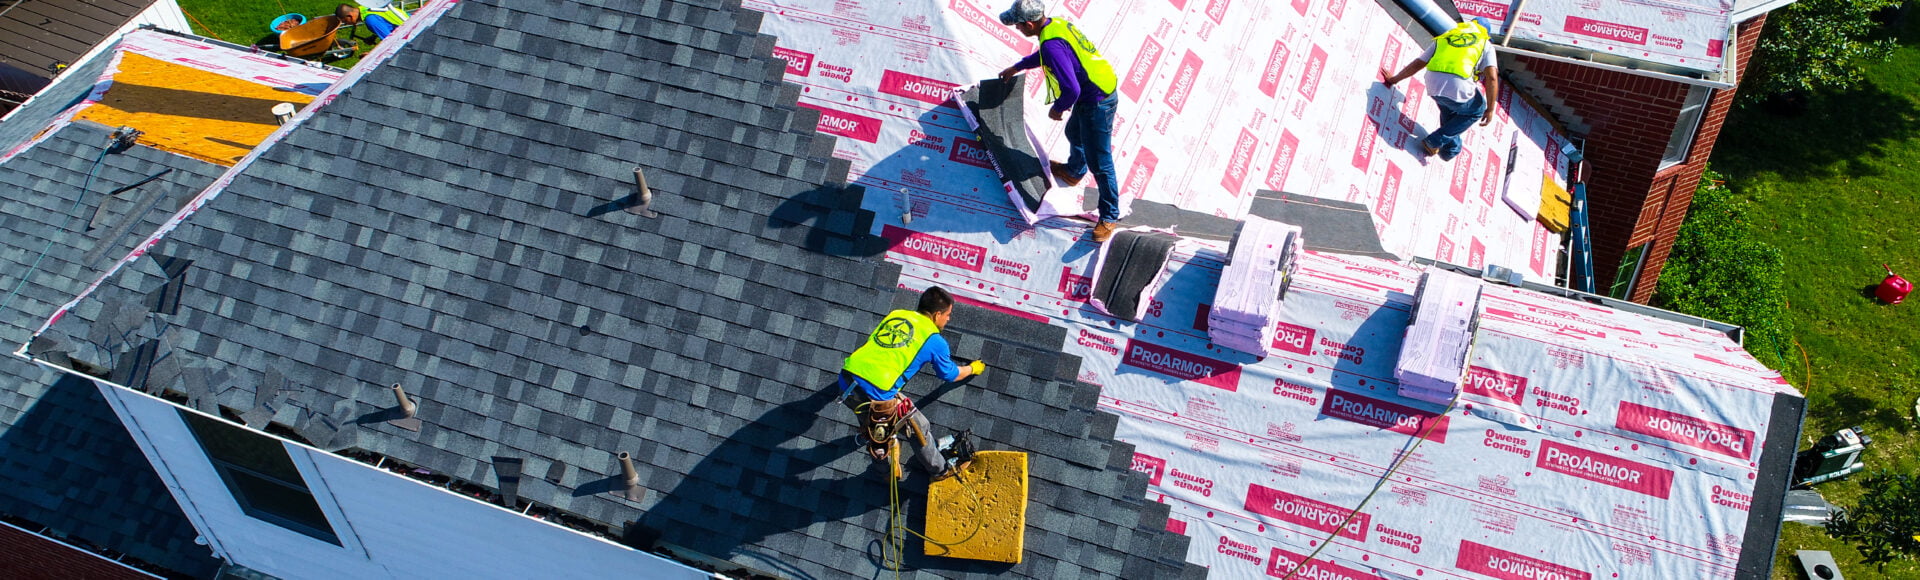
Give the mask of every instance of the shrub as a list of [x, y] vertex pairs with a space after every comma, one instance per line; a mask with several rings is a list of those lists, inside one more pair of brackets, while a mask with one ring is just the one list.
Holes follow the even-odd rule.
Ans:
[[1724, 185], [1724, 176], [1710, 170], [1704, 173], [1658, 283], [1654, 304], [1665, 309], [1742, 326], [1746, 329], [1745, 346], [1754, 357], [1772, 369], [1786, 371], [1793, 361], [1786, 354], [1791, 345], [1791, 322], [1785, 313], [1784, 264], [1780, 249], [1752, 237], [1746, 218], [1747, 204]]
[[1882, 565], [1895, 559], [1920, 557], [1920, 481], [1913, 476], [1881, 470], [1861, 482], [1862, 494], [1857, 504], [1837, 514], [1824, 528], [1831, 537], [1856, 544], [1868, 563]]
[[1788, 94], [1847, 89], [1863, 80], [1863, 66], [1872, 61], [1884, 59], [1893, 52], [1894, 41], [1879, 34], [1880, 25], [1873, 20], [1877, 12], [1899, 4], [1899, 0], [1801, 0], [1771, 12], [1752, 55], [1753, 61], [1749, 77], [1741, 82], [1740, 93], [1750, 101]]

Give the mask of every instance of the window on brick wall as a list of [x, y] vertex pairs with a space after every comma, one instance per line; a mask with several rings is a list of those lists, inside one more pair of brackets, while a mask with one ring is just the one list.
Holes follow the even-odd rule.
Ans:
[[216, 471], [247, 515], [335, 545], [341, 544], [322, 510], [281, 441], [230, 423], [182, 410], [179, 414], [202, 447]]
[[1690, 153], [1693, 141], [1713, 91], [1709, 88], [1695, 85], [1690, 87], [1664, 154], [1661, 169], [1684, 162]]
[[1648, 242], [1628, 250], [1621, 261], [1612, 285], [1607, 292], [1607, 296], [1618, 299], [1629, 299], [1635, 288], [1637, 280], [1641, 272], [1646, 256], [1651, 250], [1652, 242]]

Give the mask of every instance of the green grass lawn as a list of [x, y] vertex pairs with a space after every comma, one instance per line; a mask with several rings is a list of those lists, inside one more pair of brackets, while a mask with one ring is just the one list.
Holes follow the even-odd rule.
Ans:
[[[1726, 124], [1713, 157], [1713, 168], [1728, 175], [1734, 191], [1752, 201], [1750, 216], [1756, 236], [1781, 248], [1788, 273], [1786, 287], [1795, 334], [1810, 362], [1810, 375], [1788, 377], [1809, 399], [1803, 447], [1813, 439], [1848, 426], [1863, 426], [1874, 440], [1866, 456], [1869, 469], [1887, 468], [1912, 474], [1920, 469], [1915, 447], [1914, 405], [1920, 384], [1920, 295], [1905, 305], [1887, 306], [1873, 300], [1869, 290], [1883, 277], [1882, 262], [1912, 279], [1920, 280], [1920, 161], [1920, 24], [1916, 18], [1900, 32], [1902, 46], [1889, 61], [1872, 65], [1865, 85], [1844, 93], [1815, 96], [1807, 113], [1782, 117], [1751, 107], [1737, 110]], [[1787, 523], [1776, 559], [1775, 578], [1799, 578], [1788, 556], [1798, 549], [1831, 550], [1849, 578], [1920, 578], [1920, 562], [1900, 561], [1879, 570], [1864, 563], [1854, 547], [1829, 538], [1819, 528]], [[1817, 488], [1831, 502], [1848, 506], [1860, 496], [1857, 484], [1839, 481]]]
[[[196, 34], [242, 45], [251, 45], [261, 42], [271, 35], [269, 25], [275, 17], [289, 13], [299, 13], [311, 18], [331, 14], [341, 0], [179, 0], [182, 10], [187, 14]], [[332, 66], [348, 69], [359, 60], [360, 53], [348, 58], [326, 63]], [[362, 40], [360, 54], [372, 45]], [[362, 27], [356, 34], [362, 37], [370, 35]]]

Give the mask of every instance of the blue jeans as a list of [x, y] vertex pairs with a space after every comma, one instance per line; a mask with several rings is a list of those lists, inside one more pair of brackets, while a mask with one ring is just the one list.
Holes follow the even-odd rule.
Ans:
[[1442, 160], [1450, 161], [1460, 152], [1462, 145], [1459, 136], [1469, 129], [1487, 113], [1487, 105], [1485, 95], [1477, 94], [1473, 99], [1464, 103], [1438, 97], [1432, 97], [1441, 112], [1441, 121], [1439, 126], [1421, 141], [1426, 145], [1439, 150], [1439, 155]]
[[1091, 168], [1099, 193], [1099, 217], [1101, 221], [1116, 222], [1120, 219], [1119, 197], [1115, 167], [1112, 154], [1112, 135], [1118, 98], [1116, 92], [1095, 103], [1080, 102], [1074, 105], [1064, 131], [1072, 150], [1064, 168], [1072, 175], [1085, 175]]
[[379, 39], [385, 40], [401, 23], [390, 22], [382, 16], [376, 14], [367, 16], [364, 21], [370, 31]]

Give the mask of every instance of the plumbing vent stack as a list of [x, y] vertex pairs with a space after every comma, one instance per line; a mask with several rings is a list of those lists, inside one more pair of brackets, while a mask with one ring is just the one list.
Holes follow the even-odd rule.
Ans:
[[654, 197], [645, 178], [641, 167], [635, 167], [632, 172], [637, 186], [636, 203], [628, 208], [628, 212], [648, 218], [656, 218], [658, 214], [649, 208]]
[[616, 456], [620, 463], [622, 472], [622, 485], [615, 488], [614, 493], [621, 496], [630, 501], [638, 502], [644, 500], [646, 490], [639, 485], [639, 476], [629, 453], [623, 451], [617, 453]]
[[272, 107], [271, 111], [280, 125], [284, 125], [290, 122], [297, 108], [291, 103], [283, 102]]
[[410, 400], [401, 384], [397, 383], [390, 387], [397, 401], [397, 406], [395, 410], [400, 417], [389, 420], [388, 423], [400, 428], [412, 431], [419, 431], [421, 427], [421, 422], [416, 416], [417, 409], [415, 403]]

